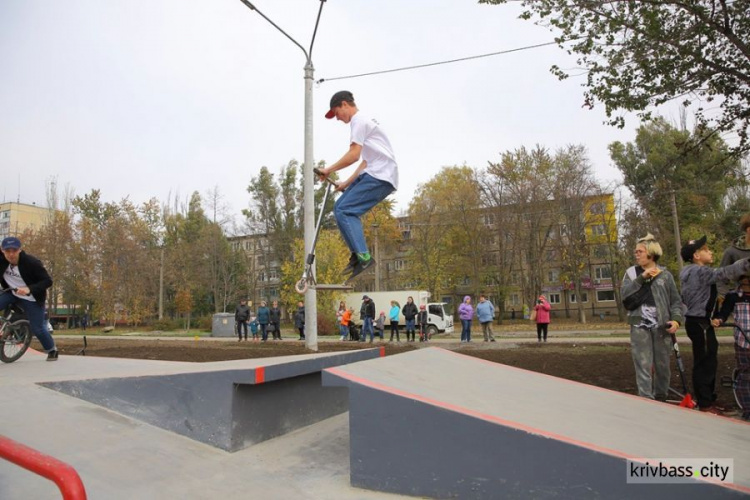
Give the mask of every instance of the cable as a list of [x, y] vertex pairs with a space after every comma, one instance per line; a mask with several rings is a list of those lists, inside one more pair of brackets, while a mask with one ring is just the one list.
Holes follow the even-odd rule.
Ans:
[[331, 81], [356, 78], [403, 71], [459, 62], [505, 54], [559, 44], [563, 42], [553, 41], [534, 45], [499, 51], [491, 53], [465, 57], [461, 58], [437, 62], [398, 68], [371, 72], [345, 76], [319, 79], [316, 83], [319, 84], [327, 81]]

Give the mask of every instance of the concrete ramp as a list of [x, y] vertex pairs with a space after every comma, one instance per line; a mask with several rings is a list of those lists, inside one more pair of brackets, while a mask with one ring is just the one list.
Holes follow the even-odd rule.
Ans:
[[128, 364], [128, 370], [115, 376], [81, 379], [81, 374], [71, 379], [39, 383], [45, 387], [96, 404], [124, 415], [228, 451], [236, 451], [347, 411], [348, 407], [347, 390], [337, 387], [323, 387], [321, 383], [321, 369], [374, 358], [383, 354], [379, 348], [346, 352], [231, 361], [199, 364], [193, 363]]
[[[393, 493], [442, 498], [724, 498], [746, 497], [750, 492], [750, 424], [698, 412], [457, 354], [434, 347], [324, 370], [323, 385], [349, 387], [350, 451], [350, 477], [352, 486]], [[696, 480], [680, 484], [628, 484], [628, 461], [658, 458], [733, 459], [733, 483]]]

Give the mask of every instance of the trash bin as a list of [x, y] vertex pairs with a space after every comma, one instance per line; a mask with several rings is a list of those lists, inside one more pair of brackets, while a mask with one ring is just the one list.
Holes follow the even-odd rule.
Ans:
[[212, 318], [212, 328], [211, 337], [231, 337], [236, 335], [235, 330], [234, 314], [230, 313], [215, 313]]

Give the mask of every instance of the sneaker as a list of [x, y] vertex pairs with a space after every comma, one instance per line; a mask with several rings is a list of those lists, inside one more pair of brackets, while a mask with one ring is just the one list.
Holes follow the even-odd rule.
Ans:
[[347, 265], [343, 270], [343, 274], [348, 274], [352, 272], [357, 264], [358, 264], [359, 260], [356, 253], [352, 252], [349, 261]]
[[59, 353], [57, 349], [55, 349], [48, 352], [47, 361], [55, 361], [58, 359], [58, 355]]
[[702, 412], [722, 416], [725, 414], [722, 410], [715, 406], [709, 406], [707, 407], [706, 407], [698, 409]]
[[365, 261], [358, 261], [356, 265], [355, 265], [351, 274], [347, 281], [351, 280], [368, 269], [374, 266], [375, 262], [375, 258], [371, 258]]

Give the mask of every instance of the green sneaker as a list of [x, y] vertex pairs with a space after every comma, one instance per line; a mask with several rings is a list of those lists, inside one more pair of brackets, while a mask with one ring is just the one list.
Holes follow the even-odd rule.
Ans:
[[371, 256], [368, 260], [364, 261], [360, 260], [356, 266], [355, 266], [351, 275], [347, 280], [347, 282], [351, 280], [360, 274], [364, 272], [364, 271], [373, 267], [375, 263], [375, 258], [374, 260]]

